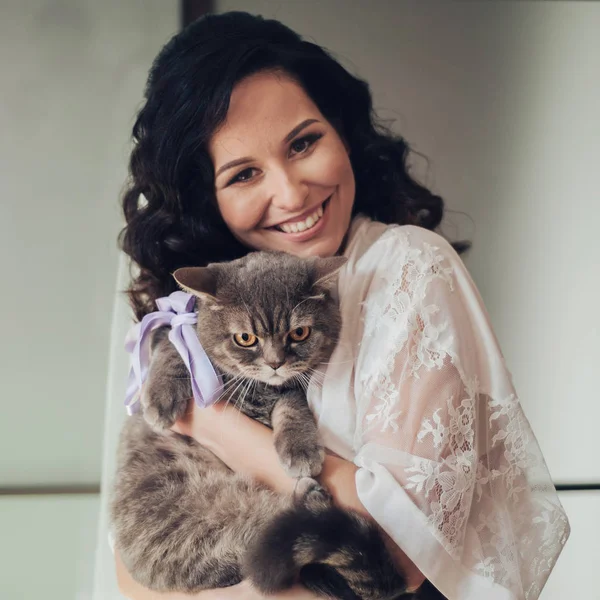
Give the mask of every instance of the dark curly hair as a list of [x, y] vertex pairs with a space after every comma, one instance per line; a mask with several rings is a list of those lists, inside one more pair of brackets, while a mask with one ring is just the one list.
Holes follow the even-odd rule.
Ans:
[[443, 216], [443, 201], [413, 179], [408, 172], [407, 159], [410, 150], [405, 140], [382, 125], [374, 113], [368, 84], [349, 73], [323, 48], [302, 38], [280, 22], [239, 11], [202, 17], [173, 37], [158, 54], [150, 70], [145, 93], [146, 100], [137, 117], [133, 130], [134, 147], [130, 160], [130, 179], [123, 197], [123, 208], [126, 224], [119, 237], [121, 248], [139, 268], [127, 292], [137, 319], [155, 309], [154, 300], [177, 289], [171, 273], [180, 266], [202, 265], [241, 257], [250, 250], [233, 237], [219, 213], [214, 192], [214, 169], [207, 150], [209, 139], [226, 118], [233, 87], [247, 76], [265, 70], [280, 71], [297, 81], [350, 148], [350, 158], [356, 181], [356, 194], [353, 214], [361, 213], [385, 223], [416, 224], [434, 230]]

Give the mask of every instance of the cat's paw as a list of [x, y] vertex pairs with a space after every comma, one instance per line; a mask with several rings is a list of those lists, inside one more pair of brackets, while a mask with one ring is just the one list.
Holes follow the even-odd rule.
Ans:
[[189, 400], [189, 396], [185, 397], [176, 397], [171, 390], [161, 390], [161, 386], [146, 386], [141, 396], [141, 401], [143, 409], [143, 416], [147, 423], [156, 431], [163, 431], [171, 428], [179, 418], [185, 414]]
[[297, 506], [301, 506], [315, 512], [319, 512], [325, 510], [331, 506], [332, 502], [332, 498], [329, 492], [316, 480], [310, 477], [303, 477], [298, 479], [294, 490], [293, 497], [294, 502]]
[[299, 436], [289, 435], [280, 435], [275, 437], [275, 447], [281, 463], [284, 469], [291, 478], [314, 477], [320, 474], [323, 464], [325, 456], [324, 447], [319, 443], [315, 441], [307, 441]]

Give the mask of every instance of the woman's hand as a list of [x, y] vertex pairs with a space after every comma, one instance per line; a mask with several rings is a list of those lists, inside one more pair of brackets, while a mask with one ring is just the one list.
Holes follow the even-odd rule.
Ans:
[[[185, 416], [177, 422], [173, 429], [181, 433], [192, 437], [207, 447], [235, 472], [247, 475], [261, 482], [279, 493], [292, 494], [297, 480], [288, 476], [280, 463], [274, 446], [272, 430], [243, 414], [232, 406], [220, 403], [204, 409], [198, 408], [192, 400]], [[327, 454], [319, 480], [332, 495], [337, 505], [357, 512], [370, 519], [372, 518], [361, 502], [356, 491], [355, 477], [357, 468], [354, 464], [336, 456]], [[417, 589], [425, 579], [416, 566], [382, 529], [382, 535], [391, 556], [407, 578], [409, 590]]]
[[297, 481], [288, 476], [280, 462], [272, 441], [272, 431], [267, 427], [245, 415], [227, 403], [220, 403], [204, 408], [198, 408], [192, 400], [185, 415], [171, 428], [178, 433], [192, 437], [209, 449], [235, 472], [247, 475], [261, 482], [271, 489], [284, 494], [292, 494]]

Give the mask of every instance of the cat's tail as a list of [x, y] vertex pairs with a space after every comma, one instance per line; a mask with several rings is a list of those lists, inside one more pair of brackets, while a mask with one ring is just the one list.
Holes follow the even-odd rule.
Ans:
[[376, 526], [357, 514], [330, 505], [317, 510], [305, 507], [297, 507], [281, 513], [254, 542], [249, 550], [244, 570], [254, 586], [264, 593], [271, 594], [288, 588], [298, 581], [318, 594], [345, 600], [390, 600], [411, 595], [406, 592], [406, 580], [397, 570], [388, 554]]

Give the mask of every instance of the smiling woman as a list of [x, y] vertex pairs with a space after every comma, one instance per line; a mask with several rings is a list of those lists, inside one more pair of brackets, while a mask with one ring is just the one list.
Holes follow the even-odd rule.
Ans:
[[[331, 358], [321, 363], [311, 379], [305, 396], [316, 418], [323, 443], [330, 450], [319, 478], [339, 505], [363, 515], [383, 533], [394, 566], [415, 590], [426, 578], [450, 600], [533, 600], [537, 598], [570, 532], [536, 440], [522, 410], [478, 291], [454, 247], [434, 231], [442, 220], [444, 202], [408, 175], [406, 142], [377, 123], [367, 83], [350, 74], [323, 49], [303, 39], [281, 23], [242, 13], [227, 13], [198, 20], [170, 41], [157, 57], [148, 80], [145, 103], [135, 123], [130, 183], [123, 202], [127, 225], [121, 234], [122, 247], [139, 269], [128, 292], [137, 319], [154, 310], [155, 300], [177, 289], [171, 273], [182, 267], [199, 267], [247, 255], [254, 250], [274, 250], [314, 260], [342, 253], [345, 259], [331, 294], [340, 307], [342, 327]], [[251, 477], [281, 494], [290, 494], [297, 484], [281, 467], [271, 429], [219, 403], [201, 410], [191, 406], [172, 428], [191, 444], [198, 444], [236, 473]], [[237, 353], [252, 353], [261, 342], [259, 333], [245, 324], [233, 330], [226, 343]], [[290, 344], [312, 341], [309, 322], [282, 325], [269, 334]], [[201, 598], [248, 597], [242, 582], [223, 593], [204, 589]], [[192, 546], [183, 554], [181, 574], [189, 573], [197, 554]], [[306, 592], [297, 587], [278, 597], [305, 598]], [[280, 368], [280, 356], [271, 355], [268, 374]], [[134, 599], [157, 597], [135, 586]], [[310, 566], [323, 570], [323, 557], [316, 556]], [[210, 581], [195, 581], [194, 589], [210, 588]], [[268, 287], [272, 274], [258, 285]], [[161, 528], [160, 541], [171, 533]], [[173, 589], [163, 597], [178, 597]]]
[[[241, 257], [251, 249], [292, 249], [303, 255], [332, 255], [340, 250], [351, 218], [361, 213], [384, 223], [417, 224], [433, 230], [442, 221], [443, 201], [412, 178], [407, 167], [409, 148], [405, 140], [382, 125], [374, 114], [368, 83], [350, 74], [320, 46], [303, 40], [283, 25], [242, 13], [209, 16], [189, 26], [162, 49], [149, 76], [145, 104], [138, 115], [133, 131], [135, 145], [130, 162], [131, 178], [122, 202], [127, 224], [120, 237], [123, 249], [141, 269], [130, 288], [130, 297], [137, 319], [154, 309], [154, 298], [167, 295], [177, 288], [170, 274], [183, 265], [200, 265]], [[321, 232], [300, 231], [306, 225], [322, 216]], [[463, 250], [467, 245], [456, 243], [455, 248]]]
[[233, 92], [226, 121], [210, 141], [210, 153], [216, 168], [216, 196], [221, 215], [232, 233], [240, 241], [251, 248], [281, 250], [301, 256], [331, 256], [339, 251], [350, 223], [355, 194], [355, 181], [347, 147], [337, 131], [325, 118], [300, 85], [284, 73], [267, 72], [254, 75], [241, 82]]

